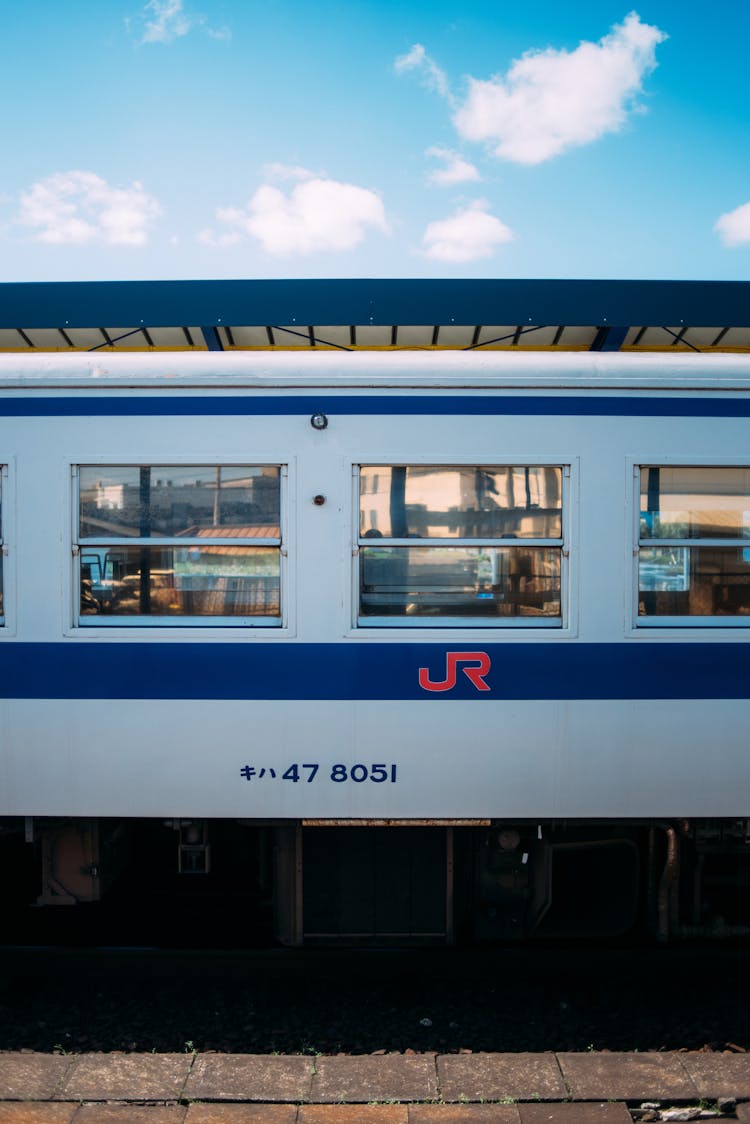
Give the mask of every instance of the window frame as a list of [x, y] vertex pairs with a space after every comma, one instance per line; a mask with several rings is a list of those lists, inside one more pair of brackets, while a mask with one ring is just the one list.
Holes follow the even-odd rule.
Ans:
[[364, 538], [360, 532], [361, 468], [390, 468], [404, 466], [405, 461], [391, 458], [387, 460], [362, 460], [352, 465], [352, 515], [351, 620], [355, 635], [369, 629], [424, 630], [432, 635], [442, 630], [449, 632], [464, 630], [474, 635], [484, 630], [541, 630], [548, 634], [571, 634], [570, 597], [571, 575], [570, 556], [571, 520], [573, 501], [572, 460], [517, 458], [505, 461], [485, 459], [470, 462], [457, 460], [444, 462], [410, 459], [405, 467], [446, 469], [507, 468], [555, 468], [561, 472], [561, 537], [554, 539], [520, 538], [378, 538], [378, 545], [385, 547], [478, 547], [560, 549], [560, 615], [553, 617], [521, 616], [498, 617], [457, 616], [363, 616], [360, 611], [361, 549], [373, 545], [373, 540]]
[[[288, 467], [286, 462], [253, 462], [228, 460], [220, 464], [194, 459], [177, 461], [171, 458], [161, 461], [153, 459], [138, 462], [82, 460], [70, 465], [72, 491], [71, 526], [73, 564], [72, 601], [72, 627], [78, 633], [95, 634], [99, 628], [107, 632], [112, 629], [175, 630], [195, 629], [203, 633], [208, 629], [250, 629], [267, 630], [274, 634], [288, 629]], [[274, 468], [279, 470], [279, 538], [259, 539], [214, 536], [208, 537], [167, 536], [137, 537], [98, 536], [82, 538], [80, 534], [80, 470], [84, 468], [107, 470], [143, 467], [214, 469]], [[90, 548], [98, 550], [145, 546], [157, 548], [208, 546], [225, 545], [275, 549], [279, 552], [279, 616], [258, 616], [154, 614], [96, 614], [88, 616], [81, 613], [81, 576], [82, 556]]]
[[[641, 471], [651, 468], [686, 469], [730, 469], [735, 468], [750, 469], [750, 460], [709, 460], [664, 458], [659, 461], [639, 460], [632, 462], [633, 499], [633, 538], [632, 627], [639, 632], [643, 630], [666, 629], [730, 630], [750, 628], [750, 615], [675, 615], [647, 616], [639, 615], [640, 589], [640, 564], [641, 550], [672, 546], [688, 550], [706, 547], [741, 547], [750, 550], [750, 538], [731, 537], [691, 538], [657, 538], [641, 536]], [[750, 492], [747, 503], [750, 509]]]

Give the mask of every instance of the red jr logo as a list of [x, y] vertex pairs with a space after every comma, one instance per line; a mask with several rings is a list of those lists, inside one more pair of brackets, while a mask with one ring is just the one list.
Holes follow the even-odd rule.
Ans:
[[424, 690], [432, 692], [444, 692], [452, 690], [456, 686], [458, 665], [463, 664], [469, 665], [462, 668], [463, 672], [478, 691], [489, 691], [490, 687], [484, 680], [490, 669], [491, 663], [489, 655], [484, 652], [446, 652], [446, 678], [442, 681], [434, 681], [430, 679], [429, 668], [419, 668], [419, 684]]

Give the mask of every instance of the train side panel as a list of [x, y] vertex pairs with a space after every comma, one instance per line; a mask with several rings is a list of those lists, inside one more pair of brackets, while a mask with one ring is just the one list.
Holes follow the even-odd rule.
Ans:
[[[181, 392], [193, 412], [174, 412], [163, 395], [131, 391], [145, 403], [139, 415], [118, 412], [124, 391], [37, 393], [36, 404], [54, 397], [68, 403], [58, 417], [37, 409], [0, 421], [0, 462], [8, 467], [4, 485], [5, 617], [0, 643], [5, 698], [0, 703], [2, 816], [189, 816], [262, 819], [750, 817], [750, 696], [744, 623], [646, 627], [636, 616], [637, 469], [641, 465], [742, 465], [748, 461], [748, 420], [743, 417], [653, 413], [654, 395], [629, 395], [644, 411], [619, 414], [612, 392], [589, 392], [597, 410], [571, 415], [561, 395], [526, 393], [544, 401], [534, 412], [513, 413], [506, 393], [504, 412], [461, 414], [463, 395], [452, 391], [457, 410], [419, 414], [409, 397], [378, 390], [365, 410], [354, 391], [328, 391], [328, 427], [318, 432], [283, 390], [265, 392], [281, 405], [256, 412], [253, 392], [227, 394], [233, 412], [200, 415], [201, 391]], [[558, 466], [563, 470], [565, 543], [560, 621], [468, 624], [357, 623], [357, 468], [371, 465]], [[279, 466], [283, 522], [282, 622], [268, 626], [88, 621], [78, 617], [75, 470], [81, 466]]]

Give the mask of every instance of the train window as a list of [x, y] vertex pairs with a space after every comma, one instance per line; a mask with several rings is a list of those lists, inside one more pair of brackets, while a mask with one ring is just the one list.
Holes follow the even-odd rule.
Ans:
[[5, 468], [0, 475], [0, 626], [5, 625], [4, 586], [3, 574], [4, 566], [5, 544], [4, 521], [3, 516], [4, 512], [3, 507], [3, 489], [5, 474]]
[[77, 471], [77, 552], [79, 580], [78, 624], [85, 625], [104, 623], [211, 623], [280, 625], [282, 554], [281, 508], [282, 470], [280, 466], [78, 466]]
[[638, 624], [733, 623], [750, 624], [750, 467], [641, 466], [637, 471], [640, 489], [638, 563]]
[[358, 617], [359, 624], [403, 624], [542, 625], [559, 627], [562, 623], [563, 519], [564, 469], [560, 466], [444, 466], [364, 465], [359, 468]]

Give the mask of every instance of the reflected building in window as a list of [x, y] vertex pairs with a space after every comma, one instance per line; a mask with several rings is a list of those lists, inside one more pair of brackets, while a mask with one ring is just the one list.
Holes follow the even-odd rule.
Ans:
[[360, 589], [359, 610], [360, 618], [396, 618], [485, 619], [490, 623], [516, 618], [540, 618], [543, 623], [561, 623], [562, 507], [563, 472], [561, 466], [378, 466], [360, 467]]

